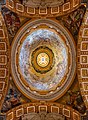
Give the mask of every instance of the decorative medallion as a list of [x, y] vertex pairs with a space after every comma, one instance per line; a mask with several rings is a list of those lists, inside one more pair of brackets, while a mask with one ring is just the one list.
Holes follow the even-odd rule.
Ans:
[[53, 54], [52, 50], [45, 46], [41, 46], [37, 48], [33, 51], [31, 58], [31, 62], [33, 66], [37, 73], [38, 72], [42, 74], [47, 72], [52, 69], [52, 68], [54, 64], [54, 52]]
[[40, 100], [52, 100], [58, 98], [60, 98], [66, 91], [70, 86], [75, 76], [75, 71], [76, 65], [75, 60], [76, 62], [76, 54], [74, 42], [72, 37], [64, 27], [58, 23], [55, 22], [50, 20], [42, 19], [41, 20], [37, 20], [33, 22], [29, 22], [24, 25], [18, 32], [14, 39], [11, 52], [12, 63], [11, 64], [12, 73], [14, 80], [14, 81], [18, 88], [23, 94], [29, 98]]

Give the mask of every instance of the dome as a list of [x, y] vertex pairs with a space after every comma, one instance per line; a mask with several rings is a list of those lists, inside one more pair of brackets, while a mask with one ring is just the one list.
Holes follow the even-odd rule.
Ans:
[[[55, 99], [58, 97], [62, 96], [66, 90], [71, 84], [72, 83], [75, 72], [76, 64], [74, 61], [76, 56], [74, 44], [72, 37], [70, 36], [63, 26], [58, 23], [58, 25], [56, 22], [49, 20], [45, 20], [41, 19], [43, 20], [38, 20], [30, 23], [26, 23], [26, 24], [18, 33], [13, 43], [11, 56], [12, 58], [12, 72], [14, 79], [15, 82], [17, 86], [24, 95], [33, 99], [42, 100], [42, 98], [46, 100], [50, 100]], [[72, 68], [74, 64], [74, 68], [72, 70]], [[16, 62], [14, 62], [15, 60], [16, 58]]]
[[49, 91], [52, 89], [57, 88], [55, 87], [59, 84], [66, 73], [68, 64], [68, 49], [65, 45], [61, 38], [55, 33], [51, 31], [46, 29], [41, 29], [41, 28], [38, 30], [36, 30], [29, 35], [23, 42], [21, 48], [19, 46], [19, 71], [21, 75], [25, 78], [31, 88], [31, 89], [43, 91]]

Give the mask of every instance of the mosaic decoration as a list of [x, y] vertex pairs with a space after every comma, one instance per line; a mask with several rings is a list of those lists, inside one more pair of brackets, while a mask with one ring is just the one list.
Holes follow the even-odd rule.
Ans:
[[75, 109], [81, 113], [82, 114], [84, 114], [86, 111], [86, 107], [83, 101], [82, 97], [80, 93], [80, 91], [78, 91], [74, 92], [70, 90], [68, 91], [69, 99], [70, 100], [66, 101], [66, 105], [70, 106], [74, 109]]
[[59, 103], [60, 103], [64, 105], [67, 105], [76, 110], [83, 115], [85, 115], [86, 111], [86, 107], [82, 97], [81, 94], [79, 86], [79, 84], [78, 80], [77, 75], [76, 76], [73, 83], [69, 89], [64, 96], [63, 96], [59, 99], [54, 102]]
[[84, 5], [81, 6], [76, 10], [65, 16], [61, 17], [58, 17], [55, 19], [59, 20], [63, 25], [64, 23], [64, 26], [68, 28], [71, 33], [74, 37], [77, 44], [78, 36], [78, 34], [80, 26], [82, 22], [86, 9]]
[[[55, 33], [45, 29], [41, 29], [34, 32], [27, 37], [22, 44], [22, 45], [21, 49], [19, 46], [19, 53], [18, 51], [19, 57], [19, 62], [18, 69], [19, 71], [28, 82], [29, 86], [31, 85], [39, 90], [49, 90], [58, 85], [59, 81], [60, 83], [66, 73], [67, 69], [68, 62], [68, 50], [65, 49], [67, 49], [60, 37], [58, 39], [58, 37]], [[40, 58], [38, 58], [42, 55], [40, 54], [44, 55], [44, 57]], [[48, 61], [45, 58], [45, 56], [45, 54], [47, 58], [48, 56]], [[42, 58], [44, 60], [46, 61], [41, 61]], [[48, 63], [47, 65], [47, 61]], [[44, 46], [41, 46], [42, 45]], [[38, 74], [39, 73], [41, 74]]]
[[2, 108], [1, 112], [4, 113], [13, 108], [22, 104], [23, 103], [24, 103], [21, 98], [22, 95], [19, 93], [17, 91], [14, 87], [10, 84], [9, 88], [8, 93], [5, 98], [4, 103], [2, 107]]
[[5, 7], [2, 7], [2, 12], [6, 25], [8, 31], [8, 35], [10, 38], [10, 43], [11, 43], [13, 38], [18, 30], [20, 26], [20, 22], [19, 18], [16, 13], [15, 13], [11, 11]]
[[11, 52], [12, 60], [11, 66], [13, 79], [18, 88], [26, 97], [39, 100], [50, 100], [55, 99], [63, 95], [69, 87], [74, 79], [75, 73], [76, 64], [75, 61], [76, 57], [76, 53], [72, 36], [69, 36], [66, 30], [61, 25], [56, 23], [53, 21], [43, 19], [45, 20], [38, 20], [33, 22], [29, 22], [25, 24], [25, 27], [21, 28], [20, 32], [18, 34], [17, 38], [15, 37], [12, 48]]
[[[20, 93], [17, 89], [13, 82], [11, 75], [10, 77], [8, 90], [6, 91], [8, 91], [6, 95], [5, 96], [4, 101], [2, 105], [1, 111], [1, 115], [5, 115], [5, 113], [12, 109], [13, 108], [14, 108], [25, 103], [28, 103], [29, 102], [30, 104], [31, 100], [26, 98], [27, 97], [22, 96], [24, 95]], [[1, 119], [0, 118], [0, 120], [1, 120]], [[5, 118], [5, 120], [6, 120], [6, 119]]]

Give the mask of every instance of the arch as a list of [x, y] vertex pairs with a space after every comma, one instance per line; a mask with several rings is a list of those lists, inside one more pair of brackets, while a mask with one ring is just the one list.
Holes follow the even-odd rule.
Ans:
[[18, 14], [22, 16], [31, 17], [43, 17], [41, 16], [48, 17], [54, 17], [64, 15], [70, 12], [71, 12], [79, 7], [81, 3], [81, 0], [70, 0], [70, 1], [65, 3], [62, 5], [54, 7], [47, 7], [43, 8], [37, 7], [39, 8], [28, 7], [20, 3], [15, 1], [16, 0], [6, 0], [6, 7], [12, 11], [17, 13]]
[[2, 106], [2, 105], [4, 101], [5, 97], [8, 87], [9, 77], [10, 69], [9, 65], [10, 67], [10, 48], [9, 43], [8, 36], [4, 20], [1, 11], [0, 13], [0, 111]]
[[77, 63], [78, 73], [78, 78], [81, 92], [84, 102], [87, 108], [88, 108], [88, 10], [87, 10], [84, 17], [82, 24], [79, 31], [78, 43], [77, 47], [78, 45], [77, 50], [77, 61], [78, 65]]
[[34, 113], [38, 115], [41, 113], [50, 113], [54, 114], [55, 113], [63, 117], [63, 116], [67, 118], [68, 119], [73, 120], [77, 119], [75, 120], [80, 120], [80, 113], [73, 109], [69, 107], [58, 103], [46, 102], [39, 102], [41, 103], [37, 102], [39, 103], [30, 103], [24, 104], [12, 109], [6, 113], [6, 120], [16, 120], [20, 118], [22, 118], [28, 114]]

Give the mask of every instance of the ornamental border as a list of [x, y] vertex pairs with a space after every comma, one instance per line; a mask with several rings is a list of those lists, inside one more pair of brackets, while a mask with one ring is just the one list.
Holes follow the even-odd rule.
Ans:
[[16, 0], [6, 0], [6, 5], [5, 6], [12, 11], [22, 16], [31, 17], [55, 17], [67, 14], [78, 8], [81, 4], [81, 0], [70, 0], [69, 2], [65, 3], [62, 5], [55, 7], [43, 8], [39, 8], [41, 7], [37, 8], [27, 7], [17, 2], [14, 1]]

